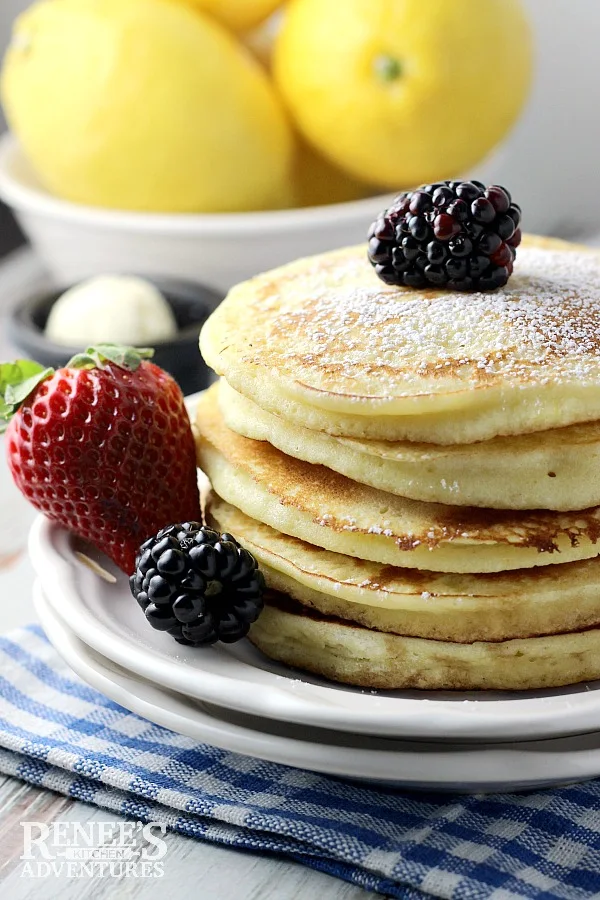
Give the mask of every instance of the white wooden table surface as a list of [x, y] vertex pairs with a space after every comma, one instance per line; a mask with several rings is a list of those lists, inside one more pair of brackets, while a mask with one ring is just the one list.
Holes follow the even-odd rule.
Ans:
[[[311, 900], [318, 897], [334, 900], [365, 900], [379, 896], [291, 862], [243, 853], [173, 834], [166, 834], [167, 852], [164, 858], [164, 876], [160, 878], [73, 878], [51, 874], [42, 879], [23, 876], [23, 821], [50, 823], [62, 822], [87, 824], [111, 821], [116, 833], [120, 819], [115, 814], [0, 774], [0, 897], [15, 900], [98, 900], [102, 898], [136, 898], [164, 900], [165, 894], [176, 900]], [[4, 632], [36, 619], [31, 599], [33, 575], [25, 549], [26, 529], [32, 515], [9, 490], [2, 446], [0, 449], [0, 602], [2, 606], [0, 630]], [[15, 354], [7, 340], [5, 320], [8, 309], [22, 297], [46, 283], [45, 275], [32, 253], [24, 249], [0, 263], [0, 360], [11, 359]], [[11, 515], [2, 526], [2, 511], [8, 508]]]

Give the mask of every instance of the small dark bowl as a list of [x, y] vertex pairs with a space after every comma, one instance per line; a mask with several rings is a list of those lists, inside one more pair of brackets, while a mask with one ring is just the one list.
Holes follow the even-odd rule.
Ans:
[[[154, 343], [155, 354], [152, 361], [173, 375], [186, 395], [207, 388], [212, 374], [201, 358], [198, 347], [199, 332], [203, 323], [222, 298], [210, 289], [193, 282], [164, 277], [141, 276], [156, 286], [161, 292], [173, 310], [179, 331], [174, 339]], [[82, 351], [83, 347], [71, 347], [53, 342], [45, 337], [44, 330], [51, 308], [68, 287], [34, 294], [14, 309], [7, 323], [9, 340], [29, 357], [46, 366], [61, 368], [76, 353]]]

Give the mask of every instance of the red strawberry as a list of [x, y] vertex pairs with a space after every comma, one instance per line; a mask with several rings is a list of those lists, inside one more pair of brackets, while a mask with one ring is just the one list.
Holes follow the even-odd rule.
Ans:
[[38, 510], [100, 548], [127, 574], [133, 573], [136, 553], [141, 543], [169, 523], [201, 519], [197, 482], [194, 441], [181, 390], [171, 376], [145, 359], [153, 352], [102, 345], [77, 356], [57, 372], [26, 360], [0, 366], [0, 417], [9, 422], [6, 439], [9, 466], [17, 486]]

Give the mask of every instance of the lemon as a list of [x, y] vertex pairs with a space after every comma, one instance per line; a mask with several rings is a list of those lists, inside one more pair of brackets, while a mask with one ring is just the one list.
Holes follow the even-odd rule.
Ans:
[[177, 2], [183, 2], [209, 13], [229, 28], [237, 32], [249, 31], [259, 25], [281, 5], [282, 0], [177, 0]]
[[291, 173], [291, 205], [295, 207], [317, 206], [358, 200], [376, 192], [356, 178], [347, 174], [313, 149], [305, 141], [299, 140]]
[[515, 121], [527, 97], [532, 67], [532, 49], [529, 25], [517, 0], [346, 0], [291, 0], [275, 45], [274, 75], [298, 128], [315, 147], [354, 176], [387, 188], [401, 188], [460, 174], [484, 157], [503, 137]]
[[251, 52], [267, 72], [271, 73], [274, 43], [280, 23], [279, 17], [276, 18], [272, 17], [265, 22], [239, 36], [240, 39], [243, 43]]
[[283, 109], [261, 66], [219, 24], [187, 7], [164, 0], [46, 0], [35, 5], [18, 19], [3, 70], [1, 87], [6, 116], [43, 184], [53, 193], [73, 201], [98, 206], [135, 210], [216, 212], [267, 208], [275, 204], [289, 178], [293, 140]]

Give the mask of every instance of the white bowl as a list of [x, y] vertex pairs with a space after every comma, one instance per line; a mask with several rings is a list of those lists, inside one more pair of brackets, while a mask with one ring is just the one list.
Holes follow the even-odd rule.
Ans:
[[276, 211], [217, 214], [162, 214], [127, 212], [84, 206], [56, 198], [41, 187], [14, 137], [6, 134], [0, 141], [0, 196], [13, 210], [21, 226], [56, 281], [61, 284], [71, 283], [94, 274], [124, 271], [173, 276], [196, 280], [223, 292], [241, 280], [299, 257], [364, 241], [370, 223], [394, 195], [381, 195], [358, 201], [326, 206]]

